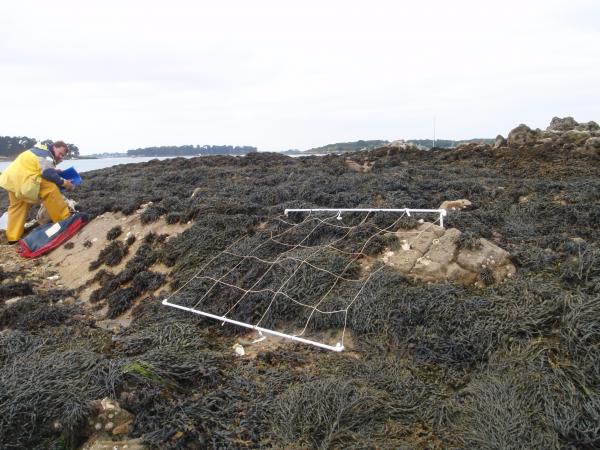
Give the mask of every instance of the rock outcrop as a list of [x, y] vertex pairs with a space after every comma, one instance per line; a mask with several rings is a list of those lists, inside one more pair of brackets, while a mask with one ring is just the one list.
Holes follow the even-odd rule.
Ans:
[[402, 230], [395, 233], [400, 245], [398, 250], [387, 250], [382, 256], [382, 261], [386, 264], [403, 273], [425, 282], [454, 282], [483, 286], [499, 282], [515, 273], [515, 266], [511, 263], [507, 252], [486, 239], [481, 238], [467, 244], [461, 239], [462, 233], [454, 228], [446, 229], [425, 221], [412, 230]]
[[600, 131], [600, 125], [593, 121], [590, 121], [586, 123], [579, 123], [573, 119], [575, 118], [569, 116], [564, 118], [554, 117], [549, 125], [546, 130], [549, 131], [563, 132], [572, 130], [583, 131]]
[[[510, 131], [507, 141], [508, 147], [514, 149], [531, 150], [545, 152], [555, 152], [564, 150], [573, 151], [580, 154], [595, 155], [600, 155], [600, 125], [592, 121], [585, 123], [579, 123], [571, 117], [560, 118], [554, 117], [546, 130], [532, 129], [526, 125], [522, 124]], [[493, 148], [500, 148], [502, 145], [499, 135]]]
[[467, 199], [461, 199], [457, 200], [451, 200], [442, 202], [442, 203], [439, 207], [439, 209], [444, 209], [448, 211], [459, 210], [460, 210], [468, 208], [472, 206], [472, 202]]
[[367, 173], [371, 171], [374, 164], [374, 162], [370, 161], [364, 161], [362, 165], [350, 158], [346, 158], [345, 163], [347, 167], [354, 171], [361, 173]]
[[521, 124], [509, 132], [507, 140], [510, 147], [519, 147], [524, 146], [531, 145], [535, 144], [538, 139], [541, 135], [540, 130], [533, 130], [524, 124]]
[[506, 147], [508, 143], [506, 139], [501, 135], [497, 135], [494, 142], [493, 147], [495, 149], [503, 147]]

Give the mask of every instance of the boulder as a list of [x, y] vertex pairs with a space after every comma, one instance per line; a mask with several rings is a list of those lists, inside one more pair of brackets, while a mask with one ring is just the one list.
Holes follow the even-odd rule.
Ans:
[[465, 199], [458, 199], [460, 200], [444, 201], [439, 207], [439, 209], [444, 209], [448, 211], [457, 210], [461, 210], [472, 206], [472, 204], [469, 200]]
[[493, 147], [495, 149], [502, 147], [506, 147], [508, 143], [506, 139], [501, 135], [497, 135], [494, 142]]
[[510, 131], [508, 138], [508, 143], [509, 147], [519, 147], [531, 145], [535, 143], [538, 137], [538, 132], [530, 129], [526, 124], [522, 124]]
[[568, 116], [564, 118], [554, 117], [551, 121], [550, 125], [547, 128], [547, 130], [551, 130], [563, 132], [575, 129], [579, 124], [575, 121], [573, 117]]
[[589, 151], [600, 150], [600, 137], [590, 137], [585, 141], [584, 148]]
[[592, 132], [596, 131], [600, 131], [600, 125], [594, 121], [590, 121], [584, 124], [580, 124], [580, 126], [582, 130], [586, 130]]
[[591, 133], [588, 131], [582, 131], [573, 129], [566, 132], [561, 135], [561, 140], [565, 143], [569, 144], [573, 144], [577, 146], [584, 143], [591, 137]]

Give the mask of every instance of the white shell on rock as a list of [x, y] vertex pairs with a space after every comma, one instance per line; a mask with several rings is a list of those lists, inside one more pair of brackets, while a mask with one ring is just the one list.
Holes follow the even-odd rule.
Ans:
[[240, 356], [244, 356], [245, 355], [245, 351], [243, 346], [237, 343], [233, 345], [233, 348], [236, 354]]

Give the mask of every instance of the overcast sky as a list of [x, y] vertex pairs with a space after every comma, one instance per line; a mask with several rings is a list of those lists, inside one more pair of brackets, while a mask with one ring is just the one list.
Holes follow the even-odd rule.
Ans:
[[310, 148], [330, 143], [366, 139], [432, 138], [435, 118], [437, 138], [455, 139], [504, 135], [521, 122], [545, 129], [553, 116], [573, 116], [579, 121], [600, 120], [600, 0], [404, 1], [260, 1], [106, 1], [97, 2], [1, 0], [0, 9], [0, 135], [61, 139], [77, 144], [83, 154], [119, 151], [148, 146], [198, 144], [254, 145], [261, 151]]

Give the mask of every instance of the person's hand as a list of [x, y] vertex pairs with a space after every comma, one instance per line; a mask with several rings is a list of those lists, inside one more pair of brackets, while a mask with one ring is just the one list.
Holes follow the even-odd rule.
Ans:
[[68, 190], [70, 191], [74, 189], [74, 186], [72, 182], [66, 179], [65, 179], [63, 183], [63, 187]]

